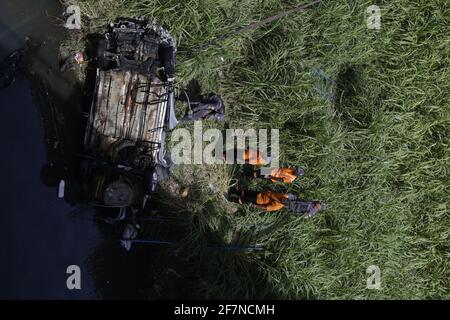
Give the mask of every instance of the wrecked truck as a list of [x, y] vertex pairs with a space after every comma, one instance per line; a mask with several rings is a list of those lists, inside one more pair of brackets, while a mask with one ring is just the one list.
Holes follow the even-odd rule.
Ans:
[[87, 123], [84, 141], [85, 155], [82, 167], [85, 194], [89, 203], [95, 206], [115, 208], [143, 208], [148, 197], [156, 188], [157, 184], [168, 176], [172, 163], [165, 147], [166, 131], [174, 128], [176, 124], [174, 91], [176, 42], [167, 30], [151, 22], [138, 19], [121, 19], [110, 24], [104, 38], [98, 45], [96, 80], [93, 98]]

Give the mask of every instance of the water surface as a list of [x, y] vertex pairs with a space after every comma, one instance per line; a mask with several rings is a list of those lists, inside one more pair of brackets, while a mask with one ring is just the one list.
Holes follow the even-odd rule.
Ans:
[[[50, 104], [58, 111], [59, 116], [64, 122], [61, 141], [66, 147], [65, 158], [56, 165], [63, 169], [77, 151], [82, 133], [81, 108], [74, 98], [75, 91], [71, 75], [63, 75], [59, 72], [58, 61], [58, 47], [65, 34], [64, 28], [58, 26], [58, 19], [63, 11], [57, 0], [1, 0], [0, 5], [0, 60], [16, 49], [25, 46], [25, 37], [29, 36], [32, 40], [33, 46], [26, 52], [29, 63], [28, 75], [20, 77], [9, 87], [0, 91], [0, 106], [2, 113], [0, 120], [0, 136], [2, 140], [2, 150], [0, 160], [0, 169], [2, 180], [0, 191], [1, 206], [0, 223], [2, 230], [0, 234], [0, 298], [34, 298], [55, 299], [88, 298], [94, 297], [93, 281], [88, 271], [87, 258], [97, 244], [98, 238], [97, 228], [91, 220], [75, 218], [69, 213], [75, 209], [63, 200], [57, 198], [57, 188], [44, 185], [41, 173], [43, 166], [62, 154], [50, 154], [46, 139], [52, 135], [55, 131], [44, 126], [41, 118], [56, 120], [48, 115]], [[82, 289], [69, 291], [66, 286], [66, 267], [74, 264], [80, 266], [82, 273]], [[49, 99], [37, 101], [36, 95]]]

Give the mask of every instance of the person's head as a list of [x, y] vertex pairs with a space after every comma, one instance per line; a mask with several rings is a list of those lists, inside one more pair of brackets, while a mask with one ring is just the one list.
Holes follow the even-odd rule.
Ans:
[[317, 211], [325, 209], [325, 204], [323, 202], [319, 201], [313, 201], [313, 205], [314, 209], [318, 210]]
[[298, 177], [300, 177], [304, 176], [305, 172], [305, 170], [304, 169], [300, 167], [296, 167], [296, 173]]
[[304, 218], [310, 218], [316, 215], [317, 213], [325, 208], [325, 204], [323, 202], [319, 201], [311, 201], [308, 209], [304, 216]]

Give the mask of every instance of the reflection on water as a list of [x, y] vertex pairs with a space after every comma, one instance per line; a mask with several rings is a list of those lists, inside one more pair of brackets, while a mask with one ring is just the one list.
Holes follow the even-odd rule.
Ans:
[[[56, 23], [64, 10], [60, 6], [58, 0], [11, 0], [0, 2], [0, 60], [18, 48], [25, 48], [22, 70], [14, 83], [0, 91], [0, 105], [2, 112], [0, 119], [0, 135], [4, 144], [0, 159], [0, 171], [3, 177], [0, 189], [1, 208], [0, 223], [2, 230], [0, 234], [0, 298], [55, 298], [60, 299], [83, 298], [179, 298], [185, 291], [180, 289], [184, 282], [180, 273], [181, 267], [165, 248], [137, 245], [130, 253], [123, 250], [109, 226], [95, 218], [100, 213], [88, 208], [79, 208], [75, 183], [79, 171], [85, 122], [83, 115], [89, 100], [89, 91], [77, 84], [69, 72], [62, 74], [59, 69], [58, 50], [66, 31]], [[81, 269], [81, 290], [68, 290], [66, 286], [67, 275], [66, 270], [69, 265], [78, 265]], [[66, 181], [66, 201], [57, 198], [57, 185], [62, 178]]]
[[[81, 111], [75, 103], [62, 103], [73, 95], [73, 86], [70, 79], [59, 74], [57, 59], [59, 43], [64, 34], [61, 29], [55, 26], [49, 16], [57, 16], [61, 11], [57, 1], [42, 0], [36, 1], [1, 1], [0, 6], [0, 60], [18, 48], [27, 46], [25, 64], [29, 71], [21, 74], [12, 85], [0, 91], [0, 105], [2, 109], [2, 116], [0, 120], [0, 135], [4, 144], [0, 163], [0, 169], [3, 177], [0, 189], [1, 208], [0, 223], [2, 230], [0, 234], [0, 298], [88, 298], [94, 296], [93, 279], [88, 273], [86, 258], [98, 242], [98, 230], [91, 221], [73, 219], [69, 214], [74, 208], [56, 197], [56, 190], [43, 184], [41, 172], [47, 163], [62, 154], [49, 152], [50, 139], [54, 133], [42, 120], [49, 119], [49, 104], [53, 104], [62, 119], [70, 119], [70, 125], [59, 124], [65, 130], [62, 141], [67, 147], [66, 162], [60, 163], [62, 172], [77, 149], [78, 141], [77, 135], [82, 132]], [[80, 266], [82, 271], [82, 290], [69, 291], [66, 287], [67, 267], [74, 264]], [[25, 36], [31, 36], [31, 44], [25, 45]], [[37, 96], [48, 97], [40, 102], [36, 100]]]
[[69, 217], [70, 207], [56, 197], [56, 190], [43, 185], [40, 178], [40, 170], [46, 162], [46, 151], [42, 141], [43, 131], [40, 125], [38, 112], [33, 103], [28, 81], [19, 80], [0, 93], [0, 104], [3, 110], [1, 119], [0, 134], [3, 138], [3, 149], [0, 165], [2, 175], [0, 224], [2, 228], [0, 239], [2, 249], [0, 253], [0, 298], [57, 298], [88, 297], [92, 288], [87, 274], [82, 274], [85, 286], [81, 292], [65, 290], [66, 267], [75, 263], [86, 270], [85, 257], [96, 243], [96, 231], [92, 223], [75, 221]]

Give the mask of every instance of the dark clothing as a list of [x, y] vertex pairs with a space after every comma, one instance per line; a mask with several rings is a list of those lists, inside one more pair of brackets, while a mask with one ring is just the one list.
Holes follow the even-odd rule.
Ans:
[[250, 190], [239, 190], [235, 188], [233, 188], [229, 190], [228, 196], [228, 200], [234, 202], [252, 204], [256, 204], [257, 198], [259, 192]]
[[200, 102], [196, 103], [191, 103], [190, 106], [191, 112], [181, 119], [180, 122], [185, 122], [190, 121], [211, 119], [220, 121], [224, 121], [224, 115], [225, 109], [224, 104], [220, 96], [216, 95], [211, 95], [207, 98], [202, 98]]
[[255, 169], [255, 166], [251, 165], [244, 165], [243, 170], [243, 176], [248, 177], [256, 178], [260, 178], [261, 176], [261, 170], [259, 169]]
[[304, 215], [306, 217], [311, 217], [315, 215], [320, 209], [315, 206], [316, 202], [314, 201], [293, 200], [287, 202], [287, 205], [289, 209], [295, 213], [300, 215]]
[[260, 192], [250, 190], [246, 190], [244, 193], [242, 198], [243, 202], [248, 203], [256, 204], [257, 202], [257, 197], [259, 193]]

